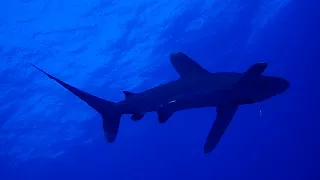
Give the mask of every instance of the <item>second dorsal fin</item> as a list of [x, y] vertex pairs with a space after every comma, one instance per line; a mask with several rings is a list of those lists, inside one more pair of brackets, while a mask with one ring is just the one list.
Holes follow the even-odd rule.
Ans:
[[135, 95], [136, 94], [128, 91], [123, 91], [123, 95], [124, 94], [126, 99], [130, 98], [130, 97]]

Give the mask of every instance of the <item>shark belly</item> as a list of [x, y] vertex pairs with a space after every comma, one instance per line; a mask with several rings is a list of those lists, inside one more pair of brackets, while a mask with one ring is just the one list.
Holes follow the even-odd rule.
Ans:
[[196, 99], [199, 92], [214, 91], [213, 87], [209, 88], [207, 81], [201, 81], [197, 78], [193, 79], [187, 80], [177, 80], [148, 90], [137, 94], [119, 103], [123, 110], [123, 114], [144, 114], [144, 113], [156, 111], [164, 105], [171, 104], [170, 102], [175, 102], [175, 100], [179, 99], [178, 103], [172, 103], [179, 108], [176, 110], [181, 110], [193, 108], [199, 108], [203, 107], [214, 106], [214, 101], [204, 101], [201, 99]]

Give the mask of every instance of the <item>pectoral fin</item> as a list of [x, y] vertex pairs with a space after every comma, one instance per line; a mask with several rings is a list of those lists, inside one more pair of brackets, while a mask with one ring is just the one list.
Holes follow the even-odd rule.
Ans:
[[218, 106], [216, 110], [217, 114], [216, 120], [215, 120], [209, 133], [207, 137], [206, 144], [205, 142], [204, 149], [204, 153], [208, 153], [212, 151], [216, 146], [219, 142], [225, 131], [229, 125], [232, 120], [235, 113], [237, 111], [238, 105], [231, 105], [227, 104], [229, 105], [224, 105]]

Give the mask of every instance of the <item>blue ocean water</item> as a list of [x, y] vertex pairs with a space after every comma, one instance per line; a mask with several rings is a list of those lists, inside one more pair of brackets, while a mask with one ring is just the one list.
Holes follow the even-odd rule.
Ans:
[[[291, 0], [122, 0], [80, 0], [76, 1], [46, 0], [13, 0], [2, 2], [0, 14], [0, 180], [107, 179], [113, 180], [138, 179], [241, 179], [252, 180], [289, 179], [319, 179], [319, 124], [317, 114], [319, 76], [315, 75], [319, 66], [317, 16], [311, 12], [320, 6], [314, 2]], [[215, 108], [207, 108], [187, 110], [176, 113], [166, 124], [159, 124], [155, 112], [149, 113], [139, 122], [134, 122], [126, 115], [122, 117], [119, 134], [115, 143], [106, 143], [101, 126], [101, 118], [96, 112], [63, 88], [29, 65], [33, 63], [59, 78], [83, 90], [112, 101], [121, 101], [124, 97], [122, 91], [140, 92], [160, 84], [177, 79], [179, 77], [170, 63], [169, 54], [176, 51], [183, 51], [211, 72], [220, 71], [231, 71], [244, 72], [252, 63], [264, 61], [270, 63], [265, 74], [284, 77], [292, 83], [288, 92], [261, 103], [241, 107], [217, 147], [209, 154], [203, 154], [203, 145], [216, 115]]]

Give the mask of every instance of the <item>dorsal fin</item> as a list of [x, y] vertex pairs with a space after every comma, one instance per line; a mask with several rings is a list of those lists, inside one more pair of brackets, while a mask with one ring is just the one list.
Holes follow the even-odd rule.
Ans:
[[125, 94], [125, 99], [127, 99], [136, 94], [128, 91], [123, 91], [124, 96]]
[[196, 76], [203, 76], [208, 75], [211, 73], [199, 65], [196, 61], [193, 60], [185, 54], [181, 52], [176, 52], [178, 53], [172, 53], [170, 56], [170, 60], [173, 66], [180, 75], [180, 78], [188, 78]]

